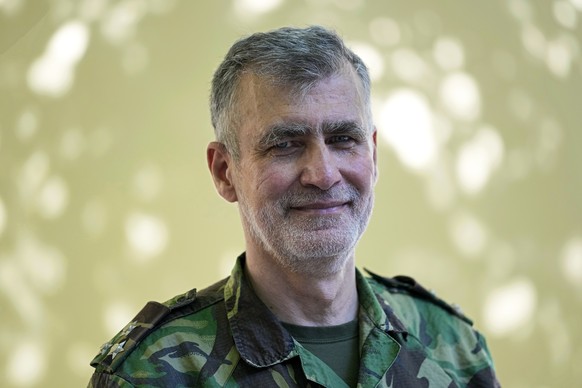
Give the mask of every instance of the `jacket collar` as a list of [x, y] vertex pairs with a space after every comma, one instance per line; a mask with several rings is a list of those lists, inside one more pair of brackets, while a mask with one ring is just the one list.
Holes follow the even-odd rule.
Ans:
[[389, 333], [401, 333], [405, 339], [408, 334], [407, 330], [403, 323], [396, 315], [386, 299], [381, 297], [373, 291], [367, 280], [359, 270], [356, 270], [357, 285], [360, 308], [360, 321], [364, 317], [380, 330]]
[[293, 338], [274, 315], [255, 294], [244, 272], [245, 253], [239, 256], [225, 287], [224, 294], [227, 314], [235, 344], [242, 358], [252, 365], [258, 367], [267, 367], [281, 362], [294, 356], [295, 345]]
[[[242, 358], [251, 365], [258, 367], [266, 367], [282, 362], [299, 354], [294, 339], [275, 316], [254, 292], [244, 272], [245, 252], [238, 257], [238, 258], [224, 289], [224, 295], [227, 315], [235, 344]], [[362, 274], [356, 269], [357, 286], [360, 306], [359, 313], [360, 323], [365, 319], [375, 327], [387, 333], [396, 332], [407, 334], [403, 325], [383, 299], [376, 295]]]

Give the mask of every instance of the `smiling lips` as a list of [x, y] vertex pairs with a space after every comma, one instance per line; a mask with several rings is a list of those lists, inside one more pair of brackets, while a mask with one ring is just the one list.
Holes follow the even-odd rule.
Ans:
[[342, 210], [347, 206], [348, 206], [349, 202], [341, 201], [333, 201], [331, 202], [319, 202], [311, 203], [300, 206], [295, 206], [291, 208], [293, 210], [313, 214], [318, 214], [322, 215], [327, 214], [332, 214]]

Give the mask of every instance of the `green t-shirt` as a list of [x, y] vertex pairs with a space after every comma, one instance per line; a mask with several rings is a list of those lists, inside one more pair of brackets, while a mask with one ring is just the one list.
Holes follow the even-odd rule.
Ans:
[[351, 387], [355, 387], [358, 381], [359, 359], [359, 344], [358, 321], [354, 320], [345, 324], [334, 326], [316, 327], [291, 325], [293, 324], [283, 323], [284, 326], [299, 343], [308, 350], [323, 361], [340, 377]]

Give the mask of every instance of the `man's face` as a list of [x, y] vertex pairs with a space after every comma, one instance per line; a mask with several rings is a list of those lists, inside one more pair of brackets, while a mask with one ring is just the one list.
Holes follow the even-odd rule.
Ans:
[[248, 253], [266, 254], [278, 260], [280, 264], [293, 271], [323, 275], [339, 271], [348, 259], [352, 258], [355, 246], [367, 225], [373, 205], [373, 189], [376, 179], [375, 131], [371, 129], [362, 100], [360, 82], [351, 70], [320, 81], [302, 98], [291, 97], [289, 91], [246, 73], [239, 86], [238, 104], [240, 159], [233, 163], [231, 175], [244, 227]]

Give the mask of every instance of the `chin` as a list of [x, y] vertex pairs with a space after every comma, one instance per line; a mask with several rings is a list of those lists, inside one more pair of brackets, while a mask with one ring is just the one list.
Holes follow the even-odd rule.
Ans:
[[299, 273], [314, 277], [323, 277], [335, 274], [342, 271], [345, 267], [346, 263], [353, 257], [355, 244], [358, 241], [337, 241], [337, 239], [327, 240], [311, 240], [307, 239], [300, 242], [299, 246], [288, 246], [274, 253], [281, 265], [295, 273]]
[[314, 278], [325, 278], [334, 275], [343, 271], [347, 263], [351, 256], [345, 255], [346, 256], [325, 257], [321, 257], [306, 259], [305, 258], [294, 261], [287, 260], [287, 265], [290, 270], [295, 273]]

